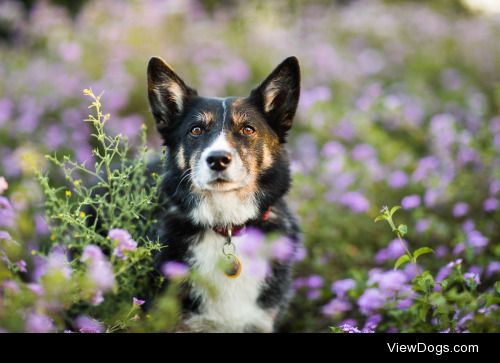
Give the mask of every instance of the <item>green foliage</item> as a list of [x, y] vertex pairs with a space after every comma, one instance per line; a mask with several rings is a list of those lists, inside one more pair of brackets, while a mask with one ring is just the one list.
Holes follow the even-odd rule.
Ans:
[[[110, 116], [101, 112], [101, 95], [97, 96], [90, 90], [85, 90], [84, 94], [92, 99], [90, 107], [93, 112], [85, 121], [91, 124], [95, 131], [92, 135], [96, 142], [92, 153], [95, 159], [93, 167], [73, 161], [68, 155], [60, 159], [55, 156], [46, 157], [65, 173], [66, 186], [53, 186], [48, 176], [39, 174], [38, 178], [45, 195], [45, 208], [47, 217], [50, 221], [51, 241], [45, 247], [45, 252], [34, 252], [44, 263], [44, 272], [33, 290], [16, 277], [19, 268], [10, 261], [5, 278], [11, 279], [16, 293], [8, 294], [3, 301], [4, 306], [0, 311], [0, 326], [11, 331], [34, 330], [24, 325], [23, 311], [40, 314], [52, 320], [51, 324], [45, 324], [45, 331], [60, 330], [67, 328], [80, 329], [70, 320], [62, 319], [67, 314], [68, 318], [87, 314], [103, 322], [102, 330], [109, 332], [128, 330], [144, 331], [148, 327], [153, 330], [164, 331], [175, 324], [177, 313], [177, 299], [173, 287], [158, 298], [157, 305], [145, 316], [137, 304], [132, 303], [132, 298], [137, 296], [150, 298], [163, 279], [153, 269], [153, 253], [161, 248], [159, 242], [151, 238], [151, 230], [156, 222], [153, 214], [158, 202], [158, 174], [148, 175], [148, 151], [146, 145], [146, 129], [142, 128], [142, 145], [137, 156], [131, 157], [126, 139], [121, 134], [113, 137], [105, 132], [104, 127]], [[19, 259], [19, 244], [10, 240], [8, 249], [2, 249], [11, 260]], [[111, 238], [108, 232], [114, 230], [129, 233], [130, 239]], [[48, 302], [56, 305], [54, 309], [44, 305]], [[102, 251], [96, 255], [88, 247]], [[125, 249], [121, 249], [123, 241], [129, 243]], [[82, 180], [90, 180], [88, 186]]]
[[407, 226], [402, 224], [396, 227], [393, 219], [393, 215], [402, 207], [398, 206], [392, 207], [390, 211], [387, 206], [384, 206], [381, 211], [381, 214], [375, 218], [375, 222], [385, 220], [390, 226], [392, 230], [396, 235], [406, 250], [406, 254], [398, 258], [394, 266], [395, 269], [400, 268], [399, 267], [408, 262], [411, 262], [416, 265], [418, 257], [424, 254], [435, 253], [432, 249], [428, 247], [422, 247], [416, 250], [412, 253], [408, 248], [402, 237], [404, 237], [408, 232]]

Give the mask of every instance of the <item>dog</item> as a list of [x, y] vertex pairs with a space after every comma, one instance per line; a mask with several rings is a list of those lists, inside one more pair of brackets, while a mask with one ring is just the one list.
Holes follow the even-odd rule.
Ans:
[[[292, 256], [301, 246], [300, 230], [297, 221], [283, 198], [292, 184], [285, 144], [298, 104], [300, 93], [300, 68], [297, 58], [289, 57], [276, 67], [265, 80], [245, 97], [216, 98], [199, 96], [196, 90], [187, 85], [162, 58], [152, 57], [147, 67], [148, 97], [155, 123], [166, 149], [165, 169], [159, 189], [163, 207], [158, 212], [160, 242], [165, 246], [154, 259], [158, 269], [173, 261], [185, 264], [198, 278], [188, 279], [182, 286], [182, 313], [176, 330], [187, 332], [274, 332], [291, 296], [291, 272], [294, 258], [277, 259], [268, 254], [249, 256], [239, 252], [248, 247], [248, 238], [263, 235], [283, 236], [291, 246]], [[255, 273], [250, 267], [255, 261], [266, 267], [265, 273]], [[227, 263], [221, 269], [221, 261]]]

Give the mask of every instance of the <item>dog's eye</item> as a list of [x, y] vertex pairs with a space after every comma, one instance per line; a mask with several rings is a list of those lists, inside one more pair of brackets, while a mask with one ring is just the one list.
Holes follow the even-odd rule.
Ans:
[[201, 127], [197, 126], [193, 127], [192, 127], [190, 131], [190, 134], [194, 136], [198, 136], [202, 134], [203, 131]]
[[249, 126], [246, 126], [241, 129], [241, 133], [246, 136], [249, 136], [255, 133], [255, 129], [253, 127]]

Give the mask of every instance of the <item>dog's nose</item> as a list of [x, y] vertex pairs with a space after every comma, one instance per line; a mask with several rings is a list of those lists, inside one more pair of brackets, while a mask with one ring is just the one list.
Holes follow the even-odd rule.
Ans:
[[208, 155], [206, 160], [209, 167], [211, 169], [215, 171], [221, 171], [225, 169], [229, 166], [230, 163], [232, 158], [230, 153], [225, 151], [213, 151]]

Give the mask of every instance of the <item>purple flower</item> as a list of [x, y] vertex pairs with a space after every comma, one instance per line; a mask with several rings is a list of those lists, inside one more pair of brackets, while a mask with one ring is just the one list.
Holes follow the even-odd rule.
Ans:
[[44, 217], [42, 215], [38, 214], [36, 214], [34, 218], [35, 226], [35, 230], [37, 235], [45, 236], [46, 235], [50, 232], [47, 224]]
[[491, 277], [493, 274], [498, 273], [500, 272], [500, 261], [492, 261], [494, 262], [490, 262], [486, 270], [486, 276]]
[[475, 230], [475, 224], [473, 220], [469, 219], [468, 219], [463, 223], [462, 227], [465, 233], [467, 233], [467, 234]]
[[81, 49], [80, 45], [76, 42], [64, 42], [59, 45], [59, 53], [62, 58], [66, 61], [69, 62], [73, 62], [79, 59], [81, 55]]
[[420, 160], [417, 167], [412, 176], [413, 180], [417, 182], [421, 181], [427, 178], [428, 175], [437, 170], [437, 169], [439, 165], [439, 160], [434, 156], [430, 156], [420, 159]]
[[368, 317], [363, 328], [363, 332], [374, 332], [374, 330], [382, 320], [382, 316], [380, 314], [376, 314]]
[[491, 197], [484, 201], [483, 206], [484, 211], [488, 212], [492, 212], [498, 209], [500, 204], [498, 199]]
[[471, 266], [470, 265], [469, 272], [475, 273], [473, 274], [481, 275], [482, 271], [483, 273], [483, 268], [479, 266], [475, 265]]
[[352, 156], [354, 160], [367, 160], [372, 159], [377, 156], [376, 155], [376, 151], [373, 146], [366, 144], [358, 144], [353, 148], [352, 152]]
[[385, 296], [379, 289], [375, 288], [369, 288], [362, 294], [358, 300], [358, 305], [362, 314], [367, 315], [371, 315], [375, 311], [383, 307], [386, 300]]
[[13, 241], [13, 240], [10, 234], [6, 231], [0, 230], [0, 240], [3, 240], [9, 242]]
[[104, 299], [103, 293], [113, 289], [115, 285], [115, 279], [111, 263], [107, 260], [99, 246], [93, 245], [87, 245], [84, 249], [80, 260], [87, 263], [87, 267], [86, 276], [95, 289], [94, 293], [91, 299], [91, 303], [95, 306], [100, 304]]
[[40, 276], [44, 275], [47, 273], [60, 273], [67, 279], [71, 276], [72, 270], [67, 259], [65, 252], [57, 245], [48, 256], [37, 268], [35, 275]]
[[390, 187], [396, 189], [403, 188], [408, 182], [408, 177], [406, 173], [402, 171], [398, 170], [390, 174], [389, 178], [388, 179], [388, 183]]
[[174, 279], [181, 278], [186, 276], [189, 270], [188, 266], [185, 264], [180, 262], [174, 261], [169, 261], [164, 264], [161, 269], [162, 272], [166, 277]]
[[352, 212], [357, 213], [363, 213], [369, 210], [369, 202], [361, 193], [357, 192], [347, 192], [341, 196], [340, 201], [342, 205], [350, 208]]
[[113, 271], [111, 264], [107, 260], [103, 259], [104, 260], [97, 260], [89, 264], [87, 271], [87, 275], [90, 280], [94, 285], [98, 292], [104, 292], [113, 289], [115, 283], [115, 279]]
[[307, 253], [306, 249], [302, 246], [299, 246], [296, 250], [294, 255], [293, 258], [294, 261], [299, 262], [304, 260], [307, 254]]
[[248, 66], [246, 62], [239, 58], [233, 58], [222, 68], [223, 72], [228, 79], [234, 82], [239, 83], [243, 82], [248, 79], [250, 75], [250, 71]]
[[136, 306], [142, 306], [145, 302], [146, 301], [135, 297], [133, 297], [133, 305]]
[[286, 261], [290, 260], [293, 256], [294, 249], [292, 243], [290, 239], [285, 237], [281, 237], [275, 241], [272, 245], [271, 250], [272, 257], [280, 261]]
[[321, 288], [323, 285], [323, 279], [321, 276], [317, 275], [312, 275], [308, 277], [307, 282], [306, 282], [308, 287], [312, 289]]
[[425, 192], [424, 199], [425, 205], [430, 208], [434, 206], [441, 192], [435, 189], [429, 189]]
[[409, 263], [404, 267], [403, 271], [409, 280], [411, 280], [415, 277], [420, 273], [418, 265], [414, 265], [414, 264]]
[[453, 216], [457, 218], [463, 217], [464, 216], [468, 213], [469, 207], [468, 203], [460, 202], [458, 203], [456, 203], [453, 208]]
[[[403, 254], [404, 254], [405, 250], [401, 242], [398, 238], [396, 238], [391, 241], [387, 247], [388, 254], [390, 258], [395, 259], [399, 257]], [[404, 243], [407, 243], [406, 240], [403, 240]]]
[[466, 328], [466, 322], [473, 319], [473, 315], [472, 313], [468, 313], [461, 317], [457, 322], [457, 329], [459, 329], [463, 332], [465, 332], [466, 331], [462, 329]]
[[356, 136], [356, 130], [353, 126], [349, 119], [342, 119], [336, 126], [334, 130], [334, 134], [339, 137], [345, 140], [350, 141]]
[[312, 301], [316, 300], [321, 296], [321, 292], [320, 289], [311, 289], [313, 290], [309, 290], [306, 295], [307, 295], [307, 299]]
[[301, 277], [294, 280], [292, 284], [292, 288], [296, 291], [300, 289], [305, 287], [307, 285], [307, 281], [306, 279]]
[[313, 106], [316, 102], [321, 101], [328, 101], [331, 97], [331, 91], [329, 87], [323, 86], [319, 86], [312, 89], [306, 89], [303, 93], [303, 98], [301, 94], [300, 103], [302, 107], [307, 108]]
[[382, 293], [390, 295], [399, 291], [406, 287], [407, 278], [405, 274], [401, 271], [397, 270], [391, 270], [384, 273], [380, 279], [378, 284], [379, 288]]
[[133, 240], [128, 231], [121, 229], [113, 229], [108, 232], [108, 237], [113, 240], [117, 243], [117, 245], [114, 251], [114, 255], [118, 256], [118, 257], [123, 259], [126, 257], [124, 252], [129, 251], [134, 251], [137, 247], [137, 243]]
[[5, 280], [4, 279], [3, 284], [4, 289], [9, 290], [14, 293], [20, 292], [19, 291], [19, 285], [13, 280]]
[[465, 279], [468, 286], [474, 286], [480, 284], [480, 280], [479, 275], [473, 272], [468, 272], [464, 274], [464, 279]]
[[458, 243], [454, 248], [452, 253], [453, 253], [454, 256], [458, 256], [459, 255], [465, 251], [465, 244], [463, 243]]
[[248, 257], [255, 257], [259, 255], [262, 251], [263, 247], [264, 247], [265, 237], [263, 233], [260, 229], [250, 227], [245, 230], [245, 234], [241, 237], [243, 242], [239, 245], [239, 251], [244, 255]]
[[438, 258], [442, 258], [447, 255], [449, 251], [448, 252], [448, 247], [443, 245], [441, 245], [437, 247], [436, 246], [435, 253]]
[[407, 209], [413, 209], [419, 206], [421, 202], [421, 199], [419, 195], [410, 195], [405, 197], [404, 197], [401, 202], [401, 204], [402, 208]]
[[0, 99], [0, 128], [7, 121], [11, 118], [14, 108], [14, 102], [9, 98], [5, 97]]
[[332, 300], [321, 308], [321, 311], [323, 315], [328, 316], [332, 316], [339, 315], [348, 311], [351, 309], [351, 304], [347, 301], [345, 301], [341, 299], [332, 299]]
[[95, 262], [100, 261], [104, 259], [104, 255], [100, 247], [96, 245], [90, 244], [92, 245], [87, 245], [84, 249], [81, 257], [81, 261], [84, 262], [88, 261], [91, 262]]
[[331, 285], [331, 291], [335, 293], [338, 297], [345, 297], [347, 292], [355, 288], [356, 284], [355, 280], [349, 278], [347, 279], [339, 280], [335, 282]]
[[372, 268], [368, 273], [368, 279], [367, 283], [368, 285], [372, 285], [379, 282], [384, 272], [381, 268]]
[[76, 328], [82, 333], [102, 333], [104, 330], [103, 325], [99, 322], [98, 321], [87, 316], [80, 316], [76, 318], [75, 323]]
[[478, 231], [476, 230], [472, 230], [474, 231], [469, 232], [467, 236], [467, 241], [470, 246], [474, 247], [477, 253], [478, 252], [485, 248], [488, 244], [488, 239]]
[[390, 259], [396, 259], [398, 258], [405, 253], [404, 247], [402, 245], [398, 238], [392, 240], [386, 248], [379, 250], [375, 256], [375, 262], [379, 264], [380, 264]]
[[55, 329], [52, 319], [45, 315], [36, 313], [31, 313], [26, 317], [25, 327], [26, 331], [32, 333], [46, 333], [53, 332]]
[[411, 307], [413, 303], [413, 299], [411, 298], [407, 298], [400, 300], [397, 305], [397, 309], [404, 310], [405, 310]]
[[27, 265], [25, 261], [24, 260], [20, 260], [16, 262], [16, 265], [19, 270], [20, 271], [24, 273], [28, 272], [27, 271]]
[[328, 141], [323, 147], [321, 153], [324, 157], [329, 158], [339, 155], [343, 155], [345, 154], [345, 150], [343, 145], [335, 141]]
[[14, 223], [15, 216], [15, 212], [14, 209], [8, 199], [2, 196], [0, 196], [0, 227], [13, 227]]
[[416, 229], [417, 233], [423, 233], [429, 229], [429, 227], [430, 223], [428, 219], [423, 218], [418, 220], [415, 226], [415, 231]]
[[495, 195], [500, 192], [500, 180], [494, 180], [490, 182], [489, 190], [490, 194], [494, 196]]
[[44, 290], [42, 286], [40, 284], [34, 283], [30, 283], [26, 284], [26, 287], [37, 296], [41, 296], [44, 294]]
[[450, 269], [458, 266], [462, 264], [463, 260], [461, 259], [462, 258], [458, 259], [447, 264], [446, 267]]
[[103, 292], [99, 290], [97, 290], [92, 296], [90, 301], [93, 306], [97, 306], [101, 304], [104, 300]]
[[343, 324], [339, 326], [345, 333], [361, 333], [361, 329], [360, 331], [356, 326], [346, 323]]

